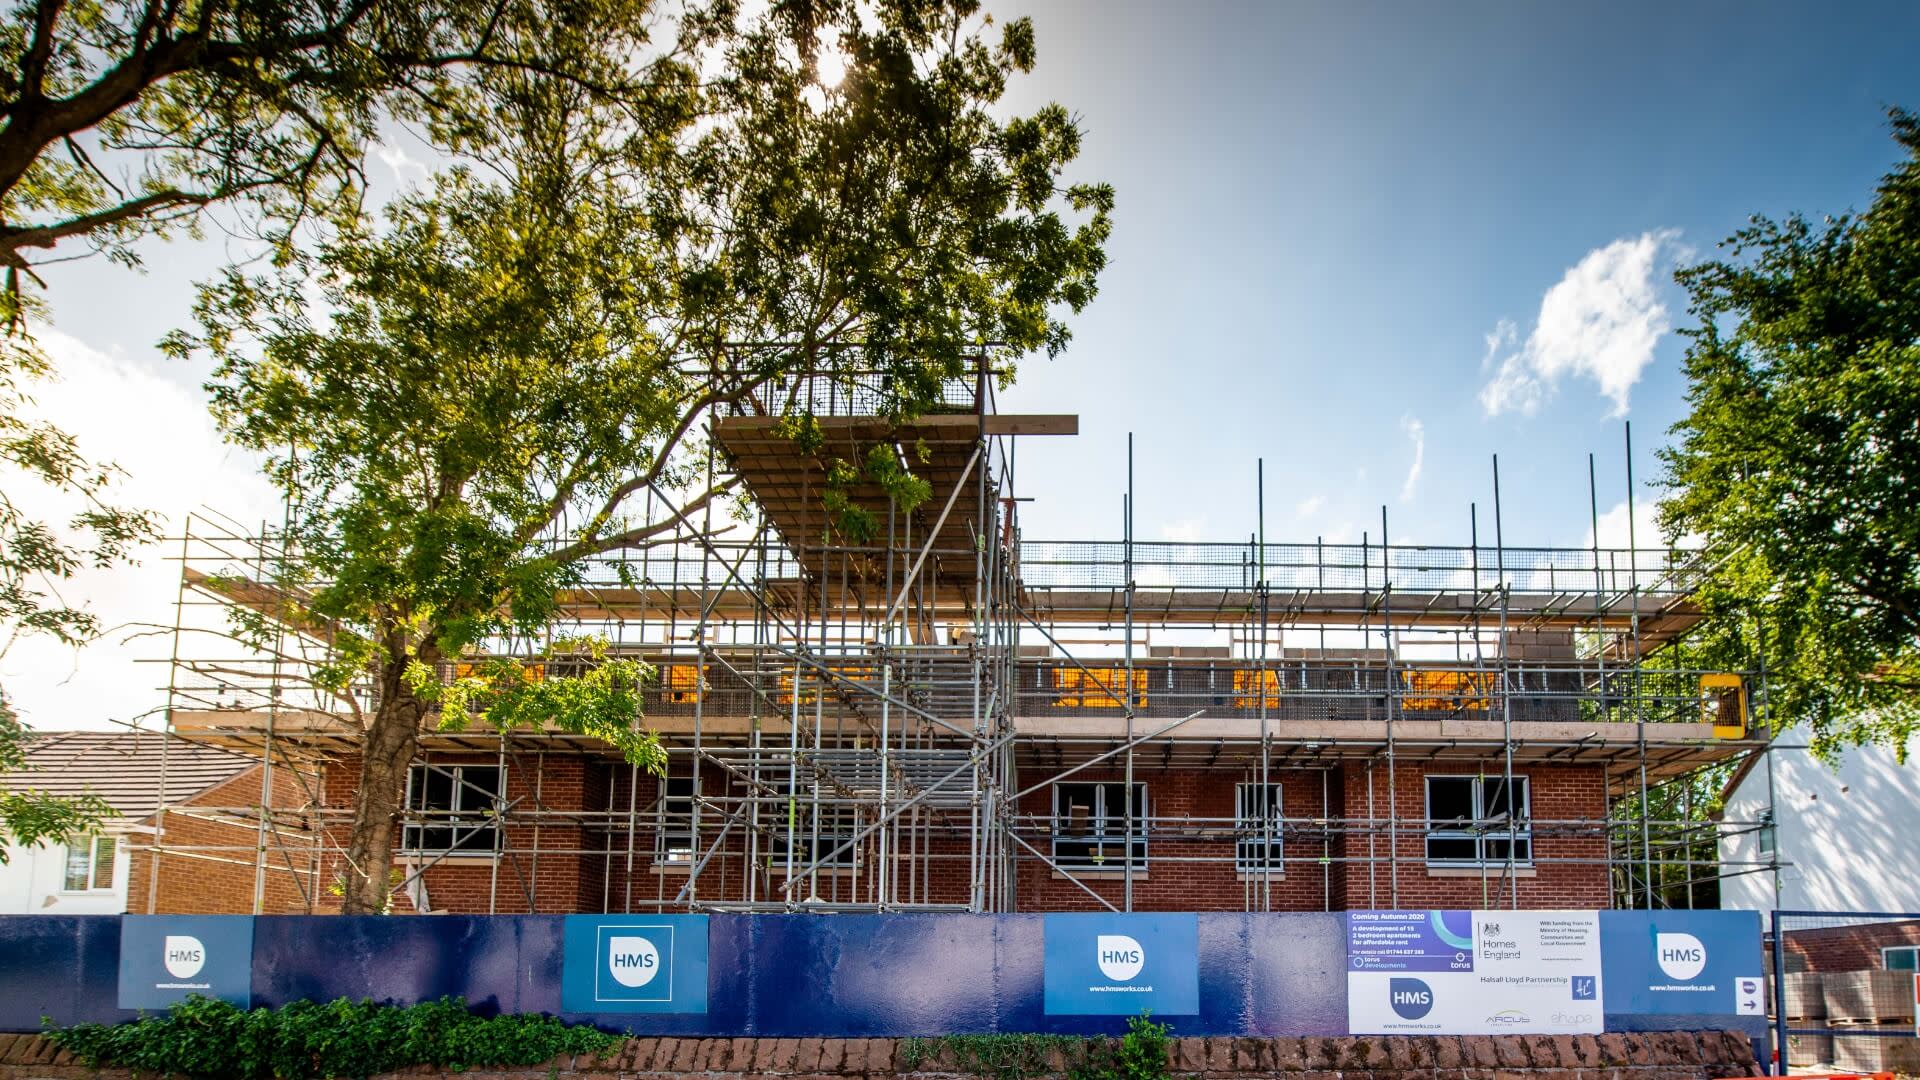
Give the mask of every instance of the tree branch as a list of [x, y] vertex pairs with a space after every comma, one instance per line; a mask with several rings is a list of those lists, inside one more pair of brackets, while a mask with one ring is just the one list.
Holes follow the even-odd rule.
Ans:
[[692, 527], [689, 516], [704, 508], [716, 498], [737, 487], [741, 479], [736, 475], [716, 485], [675, 512], [665, 520], [598, 539], [584, 538], [549, 555], [556, 562], [564, 564], [621, 547], [633, 545], [671, 530], [682, 524]]

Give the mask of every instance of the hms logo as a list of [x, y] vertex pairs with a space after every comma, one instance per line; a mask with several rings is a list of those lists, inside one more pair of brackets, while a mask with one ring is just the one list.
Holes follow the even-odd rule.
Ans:
[[1096, 939], [1096, 950], [1099, 969], [1108, 979], [1117, 982], [1130, 982], [1139, 974], [1144, 964], [1144, 952], [1137, 940], [1125, 935], [1098, 935]]
[[163, 961], [166, 971], [176, 979], [188, 979], [200, 973], [206, 961], [206, 949], [197, 937], [182, 935], [167, 935], [163, 942]]
[[660, 959], [658, 950], [652, 941], [644, 937], [630, 936], [613, 936], [608, 938], [608, 968], [614, 980], [624, 987], [633, 988], [644, 987], [660, 973]]
[[1676, 932], [1658, 932], [1655, 937], [1656, 957], [1660, 968], [1670, 978], [1682, 981], [1692, 980], [1704, 970], [1707, 957], [1706, 949], [1699, 939], [1691, 934]]
[[1423, 980], [1412, 978], [1394, 978], [1390, 980], [1389, 993], [1390, 1004], [1397, 1015], [1406, 1020], [1418, 1020], [1428, 1015], [1434, 1003], [1432, 990]]

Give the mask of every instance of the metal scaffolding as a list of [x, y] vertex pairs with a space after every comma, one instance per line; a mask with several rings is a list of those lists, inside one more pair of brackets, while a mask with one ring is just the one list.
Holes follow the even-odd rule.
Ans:
[[[1690, 667], [1685, 642], [1706, 617], [1693, 600], [1699, 552], [1598, 545], [1576, 549], [1505, 545], [1495, 462], [1491, 545], [1473, 507], [1466, 547], [1388, 545], [1387, 516], [1360, 543], [1268, 543], [1260, 491], [1245, 541], [1145, 542], [1132, 535], [1132, 443], [1120, 540], [1057, 543], [1023, 538], [1014, 497], [1016, 440], [1073, 433], [1073, 417], [998, 415], [985, 364], [946, 386], [942, 405], [909, 420], [883, 416], [876, 389], [858, 377], [792, 381], [708, 418], [707, 469], [737, 475], [754, 511], [748, 523], [716, 532], [711, 507], [687, 516], [667, 489], [650, 492], [649, 520], [680, 519], [674, 542], [598, 555], [559, 597], [549, 637], [601, 637], [611, 653], [653, 665], [643, 717], [668, 751], [665, 777], [648, 776], [596, 740], [556, 731], [424, 730], [419, 800], [410, 792], [395, 903], [414, 910], [559, 911], [1029, 910], [1055, 906], [1165, 906], [1182, 881], [1230, 882], [1244, 910], [1423, 905], [1416, 881], [1461, 876], [1480, 906], [1546, 906], [1569, 879], [1633, 907], [1685, 903], [1722, 875], [1777, 872], [1778, 862], [1722, 863], [1717, 840], [1767, 823], [1704, 820], [1690, 811], [1704, 775], [1767, 751], [1764, 674]], [[269, 882], [292, 881], [297, 910], [330, 910], [349, 810], [338, 766], [354, 759], [372, 687], [322, 691], [311, 672], [333, 658], [331, 627], [303, 615], [308, 582], [278, 531], [195, 514], [180, 539], [181, 584], [168, 686], [167, 732], [258, 754], [263, 767], [257, 805], [162, 807], [154, 859], [215, 859], [254, 867], [254, 910], [268, 910]], [[854, 459], [885, 446], [932, 485], [932, 496], [907, 513], [866, 479], [836, 492], [875, 523], [870, 537], [832, 528], [822, 497], [832, 459]], [[1575, 771], [1600, 786], [1577, 813], [1536, 812], [1529, 793], [1542, 770]], [[1471, 778], [1471, 815], [1414, 805], [1402, 773]], [[182, 815], [251, 832], [252, 843], [177, 842], [165, 822]], [[801, 451], [779, 421], [799, 410], [818, 421], [821, 447]], [[490, 651], [541, 668], [544, 642], [499, 640]], [[1183, 804], [1154, 793], [1152, 780], [1180, 776], [1196, 790]]]

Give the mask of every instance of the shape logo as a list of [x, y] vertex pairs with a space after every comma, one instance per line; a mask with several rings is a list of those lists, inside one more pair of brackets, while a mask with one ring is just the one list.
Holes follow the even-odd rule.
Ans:
[[1144, 951], [1138, 941], [1127, 935], [1103, 935], [1096, 937], [1096, 947], [1098, 966], [1103, 975], [1114, 982], [1130, 982], [1140, 973], [1144, 964]]
[[1661, 970], [1670, 978], [1681, 981], [1691, 981], [1704, 970], [1707, 962], [1707, 952], [1703, 943], [1694, 935], [1681, 932], [1655, 932], [1656, 959]]
[[1403, 1019], [1416, 1020], [1423, 1018], [1431, 1011], [1434, 1003], [1433, 992], [1425, 981], [1415, 978], [1401, 978], [1391, 978], [1389, 985], [1389, 999], [1393, 1011]]
[[166, 972], [177, 979], [189, 979], [200, 973], [206, 963], [206, 950], [199, 938], [187, 935], [166, 935], [163, 941], [163, 961]]
[[615, 981], [624, 987], [635, 988], [647, 985], [659, 973], [661, 965], [657, 948], [648, 938], [635, 936], [614, 936], [608, 938], [608, 968]]

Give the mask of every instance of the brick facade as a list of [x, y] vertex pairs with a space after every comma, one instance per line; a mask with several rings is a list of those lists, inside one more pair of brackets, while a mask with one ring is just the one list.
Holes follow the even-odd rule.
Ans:
[[[579, 755], [537, 752], [509, 756], [502, 797], [510, 807], [547, 811], [541, 814], [507, 815], [502, 846], [515, 853], [497, 860], [486, 854], [459, 854], [433, 861], [422, 876], [430, 911], [454, 913], [545, 914], [602, 911], [606, 863], [604, 839], [596, 836], [593, 821], [582, 814], [606, 806], [609, 769], [603, 762]], [[347, 841], [345, 823], [359, 779], [359, 758], [345, 756], [327, 765], [322, 792], [329, 823], [323, 834], [322, 879], [331, 885], [344, 877], [341, 856]], [[425, 760], [438, 765], [498, 765], [498, 757], [487, 755], [435, 755]], [[403, 855], [394, 864], [404, 875], [432, 856], [410, 859]], [[395, 893], [396, 911], [414, 910], [409, 894]], [[328, 892], [326, 909], [338, 910], [339, 898]]]
[[1789, 972], [1838, 972], [1879, 970], [1883, 968], [1882, 948], [1920, 946], [1920, 920], [1865, 922], [1842, 926], [1794, 929], [1789, 919], [1785, 933], [1786, 951], [1784, 967]]
[[1345, 891], [1335, 908], [1471, 908], [1508, 906], [1504, 899], [1517, 887], [1519, 908], [1610, 908], [1612, 904], [1606, 835], [1591, 825], [1553, 824], [1596, 821], [1607, 816], [1606, 778], [1600, 766], [1515, 766], [1514, 776], [1529, 778], [1535, 866], [1507, 881], [1503, 865], [1436, 873], [1426, 862], [1425, 800], [1427, 775], [1503, 775], [1502, 763], [1490, 760], [1477, 769], [1465, 764], [1443, 763], [1429, 766], [1401, 763], [1390, 774], [1386, 766], [1343, 765], [1346, 817], [1385, 820], [1395, 817], [1409, 824], [1390, 837], [1383, 833], [1346, 837]]
[[[1256, 779], [1240, 771], [1135, 767], [1156, 823], [1144, 870], [1134, 881], [1135, 910], [1343, 910], [1350, 907], [1499, 907], [1507, 904], [1508, 886], [1497, 863], [1484, 869], [1429, 866], [1426, 857], [1426, 778], [1431, 775], [1501, 775], [1498, 760], [1472, 763], [1376, 765], [1349, 762], [1324, 768], [1274, 768], [1268, 782], [1280, 785], [1284, 818], [1281, 873], [1248, 872], [1234, 864], [1235, 785]], [[504, 798], [513, 806], [547, 812], [508, 818], [505, 857], [461, 856], [435, 862], [422, 876], [430, 910], [460, 913], [556, 913], [670, 909], [681, 905], [687, 865], [655, 859], [660, 779], [605, 759], [564, 753], [509, 755]], [[1516, 766], [1530, 784], [1535, 862], [1515, 878], [1520, 907], [1606, 908], [1611, 901], [1605, 836], [1589, 823], [1607, 814], [1605, 779], [1601, 766]], [[930, 811], [937, 825], [930, 840], [898, 858], [888, 873], [896, 900], [965, 905], [970, 874], [967, 810]], [[1119, 905], [1125, 886], [1116, 870], [1074, 871], [1072, 878], [1019, 849], [1015, 908], [1022, 911], [1100, 910], [1091, 892]], [[700, 896], [742, 897], [750, 843], [744, 818], [729, 825], [723, 810], [702, 809]], [[322, 791], [332, 825], [325, 848], [336, 853], [344, 843], [343, 823], [358, 777], [358, 761], [346, 757], [328, 765]], [[815, 888], [822, 901], [869, 903], [876, 898], [871, 857], [821, 876]], [[779, 824], [762, 824], [753, 894], [757, 900], [779, 902], [786, 864]], [[1021, 834], [1047, 852], [1054, 798], [1051, 786], [1026, 794], [1017, 808]], [[715, 766], [701, 773], [702, 792], [721, 798], [741, 795], [740, 782]], [[484, 755], [435, 755], [434, 764], [495, 765], [499, 759]], [[1087, 769], [1066, 782], [1121, 781], [1118, 769]], [[322, 882], [340, 876], [336, 855], [322, 858]], [[1383, 824], [1393, 818], [1403, 824], [1393, 837]], [[326, 895], [319, 907], [337, 910], [337, 898]]]
[[268, 838], [264, 878], [256, 879], [261, 836], [257, 825], [235, 819], [235, 811], [255, 813], [262, 804], [263, 768], [256, 765], [135, 826], [128, 856], [127, 910], [132, 913], [253, 914], [257, 885], [261, 896], [260, 911], [270, 914], [304, 913], [312, 909], [308, 900], [317, 892], [317, 876], [311, 862], [307, 812], [313, 778], [294, 775], [284, 768], [274, 770], [271, 794], [280, 839]]
[[[1272, 769], [1267, 780], [1279, 784], [1286, 826], [1282, 841], [1283, 874], [1238, 871], [1232, 860], [1234, 840], [1218, 835], [1235, 811], [1235, 785], [1256, 779], [1241, 773], [1135, 770], [1135, 781], [1146, 785], [1148, 804], [1165, 829], [1167, 819], [1191, 818], [1197, 823], [1190, 834], [1151, 839], [1145, 874], [1134, 876], [1135, 910], [1344, 910], [1350, 908], [1465, 908], [1505, 906], [1508, 885], [1498, 864], [1483, 870], [1429, 867], [1425, 853], [1426, 775], [1474, 775], [1477, 769], [1450, 764], [1429, 766], [1401, 763], [1390, 776], [1385, 766], [1346, 765], [1328, 769]], [[1513, 770], [1530, 782], [1536, 864], [1515, 879], [1521, 908], [1607, 908], [1611, 900], [1605, 837], [1592, 828], [1547, 824], [1605, 817], [1607, 805], [1604, 774], [1599, 767], [1526, 767]], [[1020, 869], [1021, 911], [1103, 910], [1089, 890], [1118, 905], [1126, 886], [1115, 871], [1068, 876], [1032, 859]], [[1042, 788], [1023, 799], [1021, 813], [1040, 819], [1052, 813], [1052, 792]], [[1094, 782], [1122, 780], [1122, 772], [1085, 770], [1072, 779]], [[1348, 829], [1318, 827], [1322, 819], [1349, 822]], [[1377, 831], [1350, 827], [1369, 820], [1383, 823]], [[1403, 823], [1392, 837], [1384, 823], [1392, 819]], [[1488, 762], [1485, 772], [1497, 776], [1500, 765]]]

